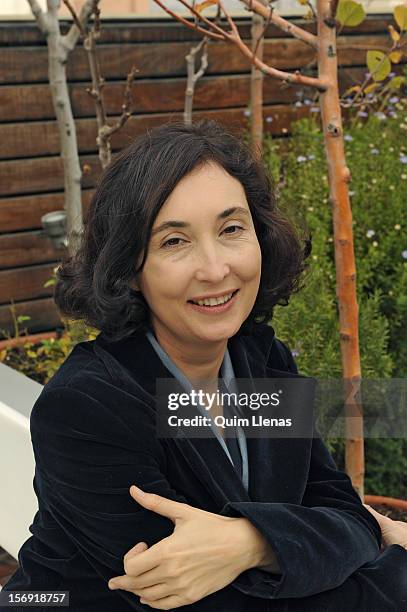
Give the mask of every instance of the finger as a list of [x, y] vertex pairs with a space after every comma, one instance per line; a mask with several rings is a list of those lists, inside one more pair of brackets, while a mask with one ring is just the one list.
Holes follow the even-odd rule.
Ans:
[[154, 609], [169, 610], [183, 606], [192, 602], [183, 600], [183, 598], [177, 595], [173, 595], [154, 601], [140, 599], [140, 603], [146, 604], [147, 605]]
[[135, 555], [145, 551], [148, 549], [148, 545], [144, 542], [139, 542], [132, 548], [126, 553], [123, 559], [125, 560], [134, 556]]
[[128, 591], [133, 593], [138, 590], [133, 577], [126, 574], [121, 576], [117, 576], [113, 579], [109, 580], [108, 585], [109, 589], [114, 590], [120, 589]]
[[167, 537], [152, 546], [141, 553], [124, 557], [123, 561], [125, 574], [135, 577], [159, 567], [163, 560], [162, 553], [162, 546], [168, 538]]
[[164, 583], [159, 583], [146, 588], [137, 588], [136, 593], [141, 597], [139, 598], [145, 599], [149, 601], [154, 601], [170, 596], [172, 593], [171, 588], [168, 584]]
[[176, 520], [185, 517], [190, 507], [187, 504], [168, 499], [157, 494], [144, 492], [133, 484], [130, 488], [130, 493], [133, 498], [136, 501], [145, 508], [171, 519], [175, 523]]

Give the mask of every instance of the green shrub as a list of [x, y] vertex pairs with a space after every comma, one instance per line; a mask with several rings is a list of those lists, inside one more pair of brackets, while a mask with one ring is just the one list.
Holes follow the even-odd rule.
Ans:
[[[66, 359], [76, 344], [83, 341], [92, 340], [97, 336], [97, 331], [86, 326], [80, 321], [70, 321], [66, 320], [64, 328], [58, 333], [56, 338], [45, 339], [38, 343], [34, 344], [30, 341], [22, 345], [14, 347], [9, 347], [0, 351], [0, 361], [42, 384], [46, 384]], [[17, 329], [17, 336], [25, 336]]]
[[[397, 103], [397, 116], [382, 118], [373, 115], [363, 124], [359, 122], [345, 130], [347, 162], [352, 174], [350, 189], [353, 217], [362, 376], [368, 378], [406, 377], [407, 373], [407, 352], [405, 331], [407, 324], [407, 247], [405, 231], [405, 216], [407, 197], [407, 104], [405, 100]], [[299, 228], [307, 227], [312, 234], [313, 248], [304, 290], [292, 297], [287, 307], [277, 307], [272, 323], [278, 335], [288, 342], [302, 373], [319, 378], [339, 378], [342, 374], [339, 335], [338, 306], [335, 290], [335, 274], [332, 217], [329, 196], [327, 170], [321, 129], [315, 120], [304, 119], [293, 125], [292, 138], [279, 141], [265, 137], [266, 164], [279, 187], [279, 204]], [[367, 438], [365, 442], [366, 470], [366, 492], [407, 498], [407, 441], [403, 439], [377, 439]], [[344, 439], [327, 438], [327, 442], [339, 466], [344, 468]]]

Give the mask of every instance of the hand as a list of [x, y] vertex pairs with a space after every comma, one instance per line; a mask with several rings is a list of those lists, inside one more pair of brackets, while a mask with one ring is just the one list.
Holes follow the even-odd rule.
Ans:
[[176, 502], [155, 494], [145, 493], [133, 485], [130, 489], [130, 494], [140, 505], [172, 520], [175, 524], [174, 533], [148, 548], [145, 542], [138, 542], [124, 557], [124, 565], [125, 575], [113, 577], [109, 582], [109, 587], [123, 589], [138, 595], [141, 603], [145, 603], [153, 608], [166, 610], [193, 603], [231, 583], [237, 576], [245, 570], [271, 561], [269, 548], [260, 532], [245, 518], [226, 517], [202, 510], [184, 503]]
[[385, 546], [389, 546], [393, 544], [398, 544], [407, 549], [407, 523], [400, 521], [396, 521], [379, 513], [368, 505], [364, 504], [365, 507], [371, 512], [378, 522], [381, 528], [382, 534], [382, 540]]

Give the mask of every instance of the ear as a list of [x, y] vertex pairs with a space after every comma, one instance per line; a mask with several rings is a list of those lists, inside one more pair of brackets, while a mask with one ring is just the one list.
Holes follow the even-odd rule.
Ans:
[[136, 280], [137, 279], [131, 279], [129, 283], [130, 288], [136, 291], [140, 291], [140, 288]]

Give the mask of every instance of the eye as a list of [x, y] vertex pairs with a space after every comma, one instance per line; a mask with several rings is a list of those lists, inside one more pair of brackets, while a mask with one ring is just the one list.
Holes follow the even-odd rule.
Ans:
[[173, 241], [183, 241], [183, 239], [175, 237], [169, 239], [163, 243], [161, 248], [170, 248], [176, 246], [178, 246], [178, 244], [169, 244]]
[[[177, 237], [174, 237], [167, 240], [162, 244], [161, 248], [167, 249], [179, 246], [181, 242], [175, 243], [172, 241], [179, 241], [184, 242], [186, 241], [182, 239]], [[243, 227], [236, 225], [226, 227], [222, 232], [226, 232], [226, 230], [235, 229], [236, 227], [237, 231], [229, 232], [226, 233], [231, 234], [236, 234], [245, 231]]]
[[226, 227], [223, 231], [226, 232], [226, 230], [231, 230], [229, 229], [237, 228], [238, 231], [236, 232], [228, 232], [226, 233], [233, 234], [240, 233], [240, 231], [244, 231], [244, 228], [240, 226], [236, 225], [234, 225]]

